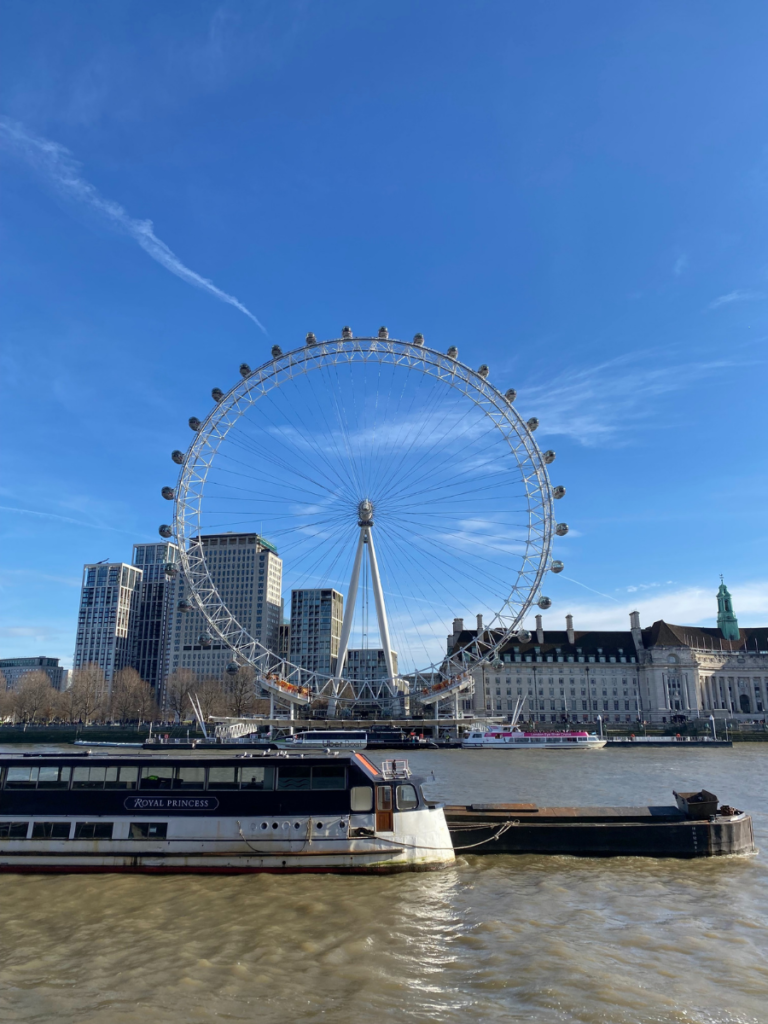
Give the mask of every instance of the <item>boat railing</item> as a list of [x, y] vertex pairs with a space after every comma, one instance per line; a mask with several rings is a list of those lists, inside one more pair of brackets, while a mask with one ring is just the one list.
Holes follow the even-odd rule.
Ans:
[[411, 775], [411, 771], [407, 759], [390, 759], [381, 761], [381, 774], [387, 780], [408, 779]]

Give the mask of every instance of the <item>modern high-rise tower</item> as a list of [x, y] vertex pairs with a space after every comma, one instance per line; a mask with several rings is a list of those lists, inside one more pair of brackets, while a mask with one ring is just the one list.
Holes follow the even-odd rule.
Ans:
[[290, 631], [290, 660], [292, 664], [330, 676], [336, 673], [336, 663], [339, 651], [343, 612], [343, 595], [334, 589], [299, 589], [292, 591]]
[[[281, 616], [282, 561], [271, 543], [255, 533], [200, 535], [200, 541], [213, 583], [227, 608], [248, 633], [270, 650], [278, 651]], [[209, 646], [200, 645], [199, 640], [210, 628], [202, 614], [195, 609], [183, 611], [184, 605], [191, 604], [183, 574], [177, 573], [173, 578], [168, 594], [165, 639], [164, 678], [180, 668], [193, 669], [198, 675], [222, 679], [232, 656], [232, 651], [215, 637]]]
[[139, 585], [136, 606], [132, 613], [131, 630], [131, 664], [158, 694], [162, 679], [164, 630], [167, 618], [167, 602], [172, 583], [164, 568], [168, 564], [175, 564], [178, 560], [178, 546], [171, 542], [166, 541], [149, 544], [134, 544], [132, 564], [142, 570], [142, 577]]
[[73, 668], [77, 669], [88, 663], [98, 664], [103, 670], [110, 693], [115, 672], [131, 664], [132, 646], [131, 625], [137, 606], [142, 569], [122, 563], [96, 563], [84, 565], [83, 578]]

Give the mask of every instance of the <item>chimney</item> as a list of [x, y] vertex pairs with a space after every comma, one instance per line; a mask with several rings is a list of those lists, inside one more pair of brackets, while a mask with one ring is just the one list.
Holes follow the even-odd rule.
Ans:
[[639, 612], [637, 610], [630, 612], [630, 626], [632, 637], [636, 652], [639, 663], [642, 659], [642, 654], [644, 650], [641, 629]]
[[453, 634], [456, 635], [464, 630], [464, 622], [463, 618], [454, 618], [453, 623]]
[[568, 643], [572, 645], [575, 643], [575, 635], [573, 625], [573, 616], [569, 613], [566, 617], [566, 628]]
[[476, 617], [477, 623], [477, 631], [479, 635], [482, 632], [483, 628], [483, 615], [478, 613]]
[[539, 644], [544, 644], [544, 632], [542, 622], [542, 617], [539, 613], [536, 617], [536, 633]]

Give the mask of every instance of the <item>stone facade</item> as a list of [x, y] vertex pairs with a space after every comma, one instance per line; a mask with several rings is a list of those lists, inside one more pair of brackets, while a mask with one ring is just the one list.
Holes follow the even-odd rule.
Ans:
[[[461, 701], [464, 713], [501, 717], [514, 711], [518, 699], [523, 701], [523, 719], [552, 723], [565, 722], [595, 723], [600, 717], [605, 723], [629, 725], [642, 722], [657, 724], [704, 717], [765, 721], [768, 708], [768, 628], [739, 628], [730, 603], [730, 595], [722, 585], [718, 597], [718, 607], [727, 609], [726, 629], [672, 625], [662, 620], [642, 629], [638, 612], [631, 612], [629, 631], [588, 631], [574, 629], [571, 616], [566, 616], [566, 630], [544, 630], [537, 615], [537, 630], [524, 645], [512, 639], [501, 648], [495, 660], [473, 667], [474, 695]], [[454, 620], [454, 631], [448, 638], [448, 653], [470, 645], [466, 660], [471, 667], [471, 644], [477, 639], [478, 630], [464, 630], [462, 620]], [[722, 633], [731, 632], [732, 640]]]

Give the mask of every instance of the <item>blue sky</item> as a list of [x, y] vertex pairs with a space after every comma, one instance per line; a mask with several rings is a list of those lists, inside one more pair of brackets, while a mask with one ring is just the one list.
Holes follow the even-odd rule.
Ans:
[[207, 412], [211, 385], [232, 386], [240, 362], [261, 363], [274, 343], [293, 348], [308, 330], [330, 338], [347, 322], [362, 335], [385, 323], [397, 338], [421, 331], [437, 349], [456, 344], [468, 364], [489, 363], [493, 382], [518, 389], [520, 411], [540, 418], [539, 442], [557, 449], [555, 480], [569, 490], [558, 511], [574, 528], [557, 552], [567, 570], [547, 586], [554, 601], [545, 623], [557, 628], [570, 610], [579, 626], [626, 626], [628, 609], [638, 604], [644, 620], [712, 623], [719, 573], [725, 573], [743, 626], [768, 619], [762, 511], [766, 503], [765, 337], [768, 330], [768, 138], [765, 48], [768, 8], [760, 3], [387, 2], [71, 3], [7, 0], [0, 33], [0, 121], [3, 432], [0, 655], [49, 654], [71, 662], [82, 563], [130, 558], [132, 542], [153, 539], [169, 510], [158, 491], [174, 479], [168, 452], [189, 442], [188, 416]]

